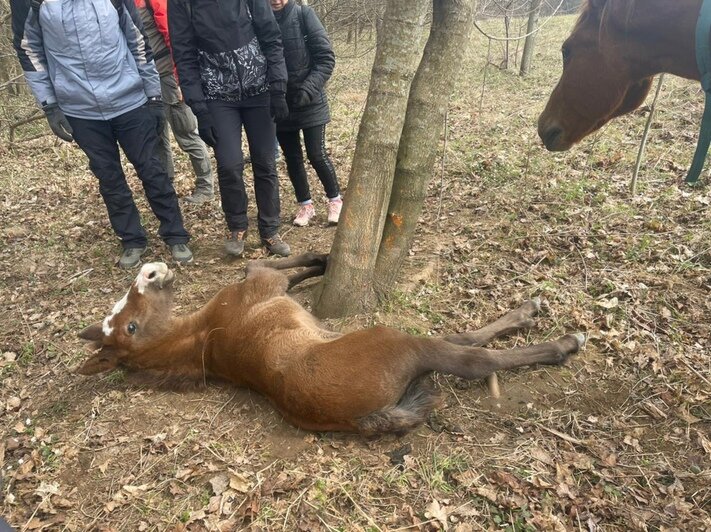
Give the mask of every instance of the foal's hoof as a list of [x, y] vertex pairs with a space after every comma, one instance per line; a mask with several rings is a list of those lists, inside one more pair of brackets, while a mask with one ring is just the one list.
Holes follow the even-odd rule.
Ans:
[[555, 349], [556, 353], [553, 359], [553, 364], [562, 364], [569, 358], [580, 350], [586, 344], [586, 336], [582, 333], [577, 333], [573, 334], [566, 334], [554, 343], [557, 344]]
[[576, 340], [578, 344], [578, 350], [582, 349], [585, 346], [586, 342], [586, 336], [583, 332], [579, 332], [572, 335]]

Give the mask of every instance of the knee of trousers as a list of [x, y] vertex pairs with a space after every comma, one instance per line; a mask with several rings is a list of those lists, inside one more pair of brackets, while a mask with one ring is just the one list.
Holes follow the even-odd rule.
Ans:
[[218, 180], [223, 181], [242, 180], [243, 176], [244, 166], [244, 162], [234, 163], [226, 165], [220, 165], [218, 164], [217, 168]]

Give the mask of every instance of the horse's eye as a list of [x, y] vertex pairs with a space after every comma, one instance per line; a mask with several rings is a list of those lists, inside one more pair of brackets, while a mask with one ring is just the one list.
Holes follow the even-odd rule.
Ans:
[[136, 330], [137, 330], [137, 326], [134, 322], [130, 322], [127, 327], [127, 332], [131, 335], [135, 334]]
[[566, 46], [563, 46], [561, 50], [562, 54], [563, 62], [565, 63], [570, 59], [571, 51], [570, 53], [570, 48]]

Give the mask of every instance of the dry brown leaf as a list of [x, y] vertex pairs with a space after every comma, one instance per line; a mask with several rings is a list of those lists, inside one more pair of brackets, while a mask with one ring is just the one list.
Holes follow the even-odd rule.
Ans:
[[227, 488], [230, 484], [230, 479], [227, 473], [222, 473], [215, 476], [210, 479], [209, 482], [212, 488], [214, 495], [221, 495]]
[[244, 476], [230, 469], [229, 474], [229, 487], [234, 490], [241, 493], [247, 493], [251, 486], [251, 482]]
[[434, 498], [427, 506], [425, 510], [425, 516], [429, 519], [433, 519], [439, 522], [445, 531], [449, 529], [448, 518], [446, 507], [441, 506], [439, 502]]

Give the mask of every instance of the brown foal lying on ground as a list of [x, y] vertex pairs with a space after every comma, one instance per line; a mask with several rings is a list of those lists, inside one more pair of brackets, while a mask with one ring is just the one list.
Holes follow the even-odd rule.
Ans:
[[[551, 342], [509, 350], [491, 350], [480, 347], [493, 339], [532, 326], [541, 303], [534, 299], [480, 330], [437, 338], [418, 337], [380, 326], [345, 334], [329, 331], [285, 292], [291, 285], [324, 273], [328, 255], [307, 254], [275, 261], [259, 261], [248, 264], [246, 280], [223, 288], [203, 308], [185, 317], [171, 316], [174, 273], [163, 263], [146, 263], [126, 294], [103, 321], [87, 328], [78, 336], [93, 343], [94, 353], [77, 371], [88, 376], [120, 366], [136, 370], [151, 370], [191, 379], [220, 378], [257, 391], [268, 397], [288, 422], [305, 429], [319, 431], [354, 431], [366, 434], [403, 433], [422, 423], [440, 400], [428, 377], [434, 371], [470, 379], [481, 379], [496, 371], [536, 364], [561, 364], [584, 344], [583, 334], [570, 334]], [[305, 266], [303, 271], [288, 277], [278, 270]]]

